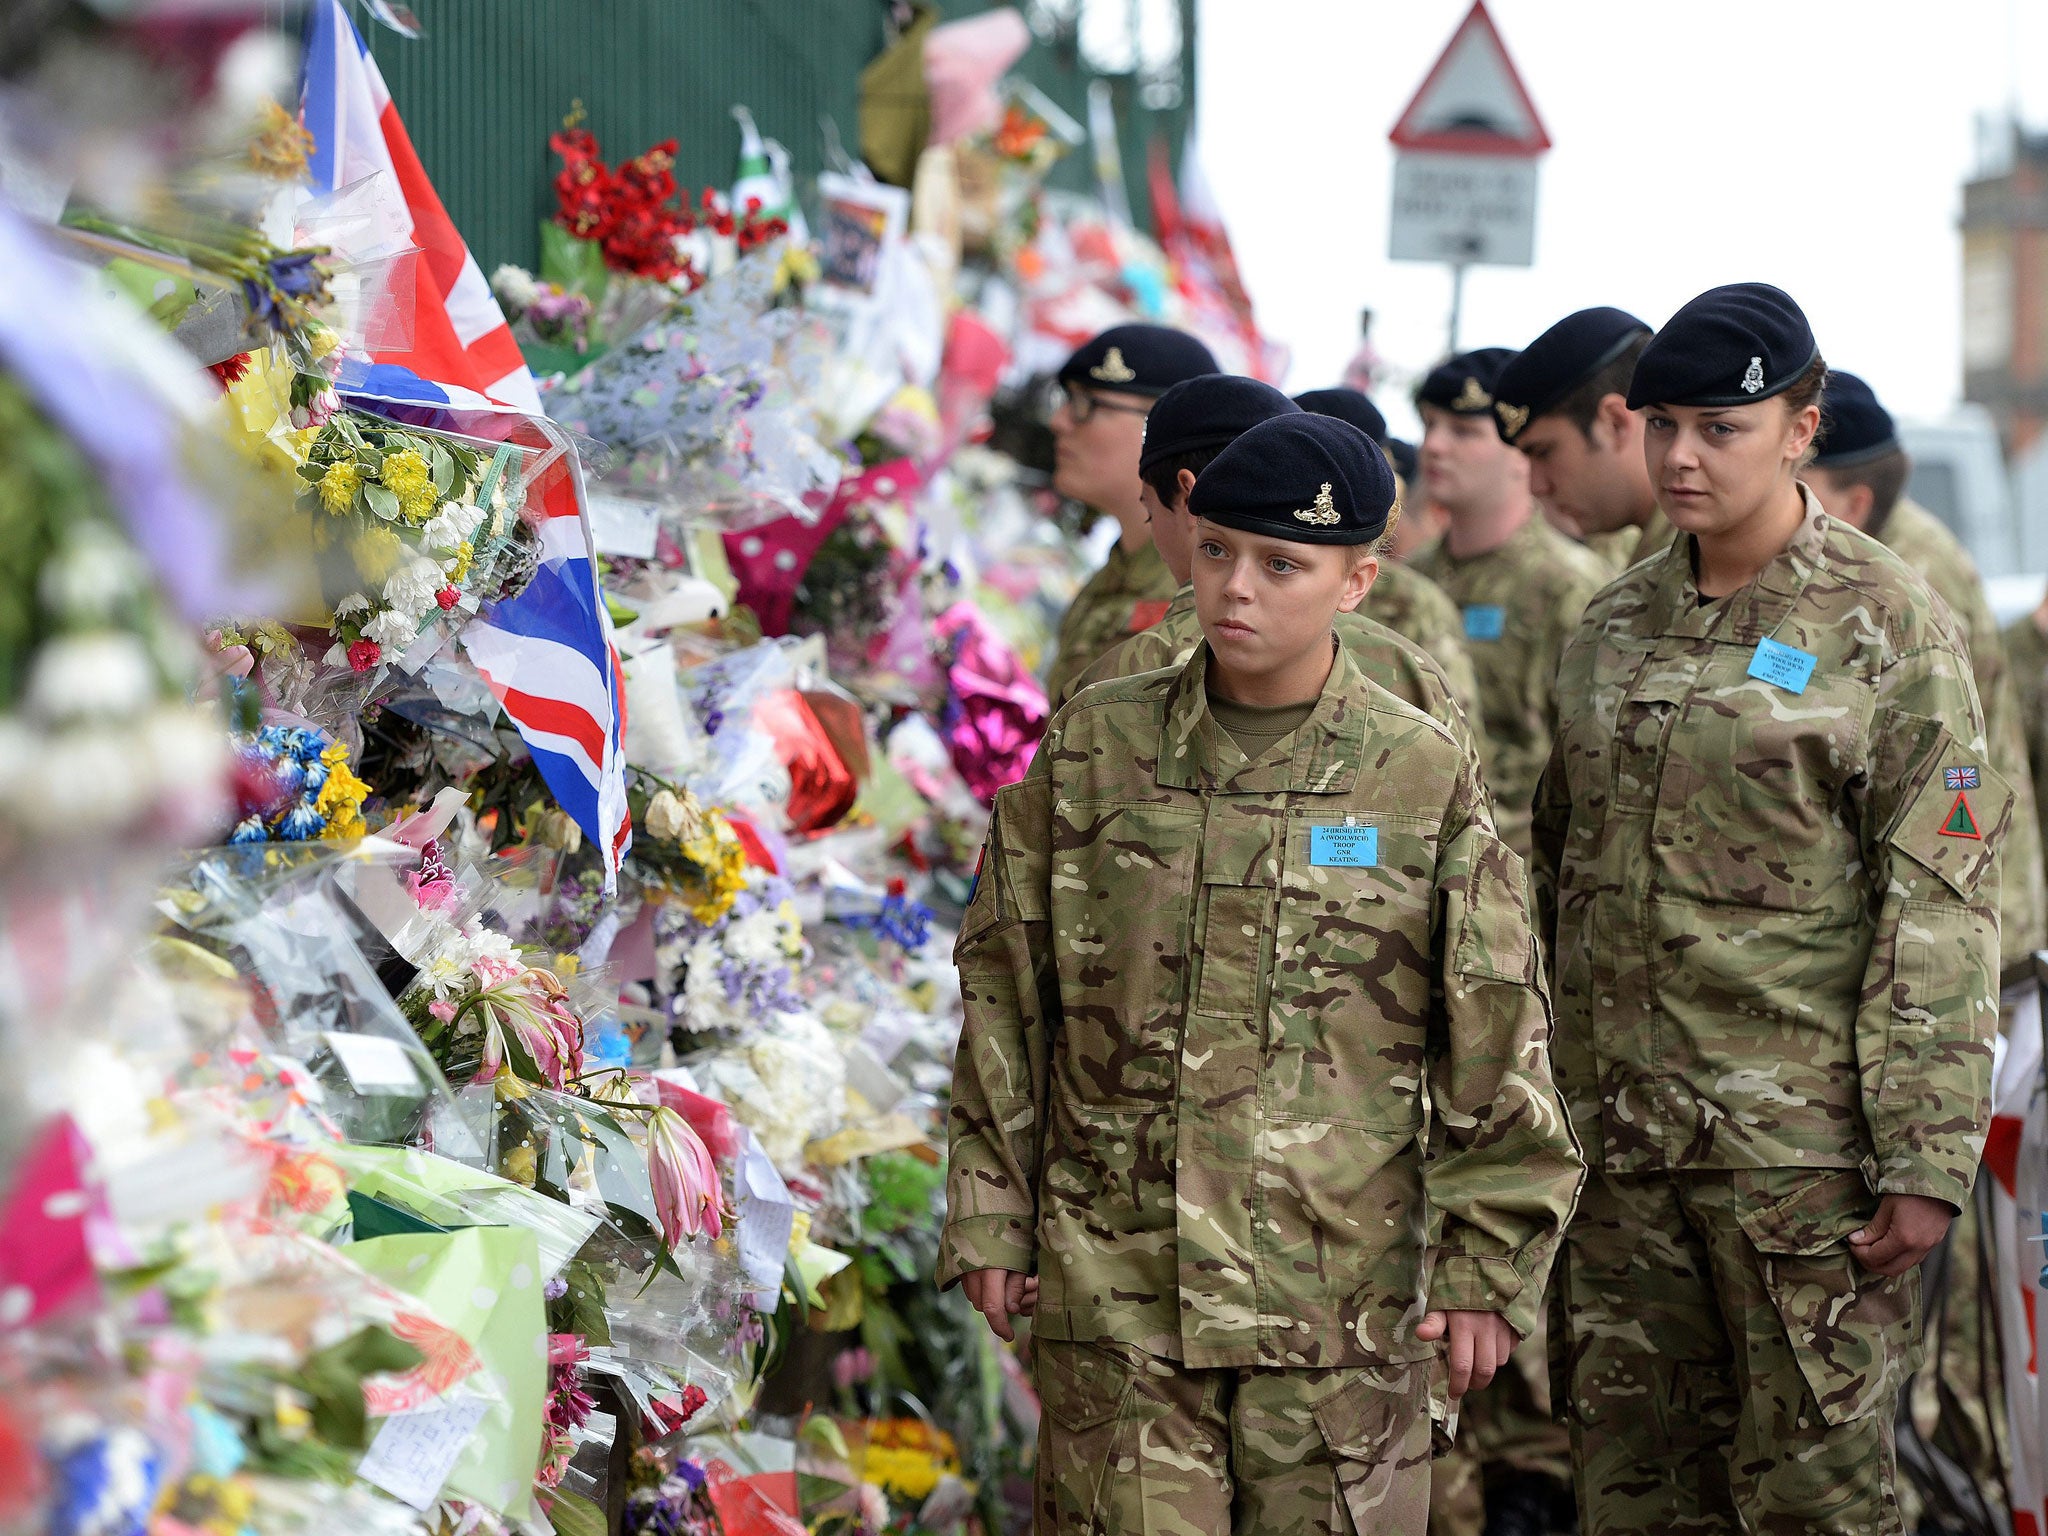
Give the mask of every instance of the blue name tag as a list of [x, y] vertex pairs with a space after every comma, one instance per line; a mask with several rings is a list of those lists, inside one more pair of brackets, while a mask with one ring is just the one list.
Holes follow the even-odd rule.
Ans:
[[1747, 671], [1748, 675], [1765, 681], [1796, 695], [1804, 692], [1817, 664], [1817, 658], [1813, 654], [1765, 637], [1759, 642]]
[[1378, 828], [1374, 826], [1332, 825], [1310, 825], [1310, 864], [1316, 866], [1355, 867], [1376, 867], [1378, 863]]
[[1467, 640], [1494, 641], [1501, 639], [1504, 633], [1505, 610], [1501, 605], [1486, 604], [1466, 606], [1462, 610], [1464, 633]]

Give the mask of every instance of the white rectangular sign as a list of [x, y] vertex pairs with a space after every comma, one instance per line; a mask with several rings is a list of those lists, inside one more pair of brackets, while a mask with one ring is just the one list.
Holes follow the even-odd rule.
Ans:
[[1408, 151], [1397, 153], [1393, 181], [1389, 255], [1394, 260], [1517, 266], [1532, 266], [1538, 161], [1528, 156], [1490, 156]]

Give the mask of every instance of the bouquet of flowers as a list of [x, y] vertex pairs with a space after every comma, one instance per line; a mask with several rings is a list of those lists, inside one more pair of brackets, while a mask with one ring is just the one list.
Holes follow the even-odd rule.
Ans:
[[298, 473], [304, 485], [299, 502], [314, 519], [314, 547], [329, 554], [331, 573], [343, 592], [334, 602], [328, 663], [364, 673], [402, 654], [433, 619], [458, 607], [467, 592], [483, 592], [497, 575], [519, 522], [513, 490], [507, 485], [502, 458], [488, 461], [477, 449], [449, 437], [396, 426], [353, 410], [339, 412], [322, 427]]
[[228, 840], [235, 844], [322, 839], [337, 841], [360, 836], [367, 830], [359, 812], [370, 787], [350, 770], [346, 745], [315, 729], [269, 726], [238, 740], [236, 786], [240, 816]]

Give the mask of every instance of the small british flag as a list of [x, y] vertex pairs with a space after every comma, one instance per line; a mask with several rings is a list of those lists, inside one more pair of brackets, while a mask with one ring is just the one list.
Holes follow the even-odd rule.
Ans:
[[1944, 773], [1946, 786], [1949, 790], [1956, 791], [1980, 788], [1980, 771], [1976, 766], [1946, 767]]

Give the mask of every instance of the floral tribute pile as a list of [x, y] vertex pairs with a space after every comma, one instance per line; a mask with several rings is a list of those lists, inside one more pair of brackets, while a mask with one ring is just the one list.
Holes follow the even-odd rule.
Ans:
[[[369, 381], [406, 331], [409, 246], [384, 227], [396, 191], [364, 183], [305, 197], [310, 135], [288, 99], [295, 43], [231, 0], [201, 27], [168, 24], [171, 0], [144, 0], [115, 18], [32, 25], [0, 88], [0, 119], [40, 113], [35, 186], [63, 189], [55, 207], [0, 206], [0, 435], [0, 1176], [0, 1536], [792, 1535], [992, 1536], [1017, 1524], [1038, 1409], [1017, 1358], [933, 1278], [959, 993], [948, 955], [992, 795], [1025, 771], [1047, 714], [1032, 668], [1078, 572], [1077, 550], [1002, 439], [1045, 364], [1104, 314], [1165, 314], [1159, 254], [1093, 209], [1040, 191], [1072, 128], [1026, 91], [942, 114], [958, 131], [925, 149], [917, 194], [840, 176], [809, 197], [743, 112], [736, 183], [684, 196], [671, 140], [614, 167], [579, 121], [550, 140], [564, 162], [539, 274], [502, 268], [492, 284], [543, 382], [547, 417], [432, 406]], [[580, 762], [600, 784], [598, 813], [560, 789]], [[563, 702], [596, 695], [619, 706], [593, 729]]]

